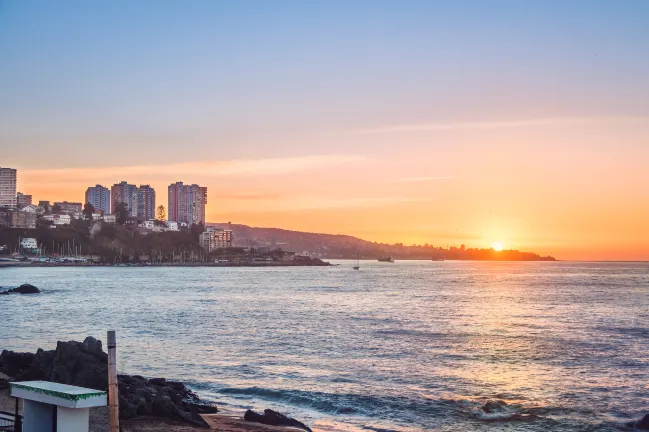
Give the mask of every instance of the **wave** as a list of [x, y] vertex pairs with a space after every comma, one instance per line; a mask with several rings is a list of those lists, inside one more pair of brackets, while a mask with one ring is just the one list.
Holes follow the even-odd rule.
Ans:
[[[482, 399], [460, 398], [442, 398], [364, 395], [347, 393], [343, 394], [274, 389], [256, 387], [238, 388], [228, 387], [215, 391], [218, 394], [236, 399], [249, 399], [256, 398], [298, 408], [306, 409], [330, 415], [352, 418], [369, 418], [392, 423], [434, 429], [443, 426], [473, 424], [477, 430], [491, 423], [526, 423], [534, 430], [619, 430], [624, 425], [605, 422], [592, 410], [582, 410], [575, 408], [548, 406], [530, 406], [521, 401], [511, 404], [501, 400], [491, 401]], [[385, 431], [371, 426], [362, 426], [366, 429], [376, 431]]]
[[228, 387], [220, 389], [216, 393], [229, 396], [237, 399], [246, 398], [256, 398], [317, 411], [323, 413], [335, 415], [353, 415], [388, 420], [394, 420], [411, 424], [430, 425], [432, 419], [462, 418], [489, 421], [510, 419], [519, 421], [523, 420], [528, 421], [536, 419], [539, 415], [521, 410], [514, 406], [505, 408], [497, 412], [488, 413], [481, 409], [482, 405], [480, 401], [467, 399], [434, 399], [426, 397], [382, 396], [351, 394], [339, 394], [293, 390], [270, 389], [257, 387], [239, 388]]

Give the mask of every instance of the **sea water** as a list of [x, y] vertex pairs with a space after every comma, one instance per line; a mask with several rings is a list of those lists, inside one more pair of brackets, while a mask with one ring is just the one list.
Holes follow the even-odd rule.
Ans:
[[[427, 262], [420, 261], [389, 263], [361, 262], [361, 271], [352, 271], [353, 262], [340, 261], [337, 267], [238, 268], [0, 268], [0, 287], [31, 283], [44, 290], [42, 294], [0, 296], [0, 348], [34, 352], [37, 348], [54, 349], [57, 340], [83, 340], [88, 334], [104, 340], [107, 329], [117, 330], [119, 372], [182, 380], [202, 396], [231, 407], [276, 408], [321, 430], [424, 431], [575, 431], [624, 430], [624, 424], [649, 412], [649, 265], [645, 263]], [[504, 406], [488, 414], [481, 408], [489, 400]]]

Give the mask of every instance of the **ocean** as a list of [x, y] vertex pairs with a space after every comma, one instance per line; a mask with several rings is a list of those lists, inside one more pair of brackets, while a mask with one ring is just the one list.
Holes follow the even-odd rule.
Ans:
[[[0, 268], [0, 286], [9, 287], [30, 282], [44, 291], [36, 296], [0, 296], [0, 348], [34, 352], [37, 348], [54, 349], [57, 340], [82, 340], [89, 334], [105, 341], [106, 330], [115, 329], [118, 337], [118, 367], [120, 372], [181, 380], [203, 396], [224, 406], [278, 409], [320, 430], [368, 431], [614, 431], [649, 412], [649, 263], [503, 262], [361, 262], [361, 271], [351, 271], [352, 261], [339, 261], [337, 267], [247, 268]], [[490, 400], [504, 406], [488, 414], [480, 408]]]

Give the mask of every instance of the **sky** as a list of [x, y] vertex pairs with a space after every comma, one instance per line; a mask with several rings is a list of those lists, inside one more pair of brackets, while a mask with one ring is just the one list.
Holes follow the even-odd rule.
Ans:
[[649, 1], [618, 0], [314, 1], [64, 1], [0, 0], [0, 166], [17, 168], [19, 189], [36, 199], [82, 201], [87, 186], [125, 181], [155, 186], [158, 204], [167, 204], [167, 186], [176, 180], [208, 187], [207, 221], [352, 235], [378, 242], [488, 247], [493, 243], [563, 259], [590, 260], [649, 260]]

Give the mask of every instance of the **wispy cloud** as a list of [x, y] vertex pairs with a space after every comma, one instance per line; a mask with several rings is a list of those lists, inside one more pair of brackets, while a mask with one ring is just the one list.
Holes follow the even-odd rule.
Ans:
[[227, 194], [215, 196], [214, 198], [220, 200], [241, 200], [245, 201], [268, 200], [274, 200], [278, 199], [282, 196], [277, 193], [237, 193], [233, 194]]
[[515, 128], [534, 126], [545, 126], [567, 124], [587, 124], [607, 122], [623, 122], [628, 123], [649, 122], [649, 118], [643, 117], [556, 117], [552, 118], [543, 118], [512, 120], [498, 121], [458, 122], [442, 123], [426, 123], [395, 125], [361, 130], [356, 132], [364, 134], [375, 134], [426, 131], [444, 131], [461, 130]]
[[188, 162], [153, 165], [120, 166], [116, 167], [92, 167], [34, 170], [21, 170], [21, 178], [26, 184], [83, 182], [115, 182], [123, 180], [148, 178], [152, 181], [165, 179], [170, 182], [178, 180], [193, 181], [192, 178], [230, 177], [243, 176], [266, 176], [288, 174], [322, 169], [340, 165], [360, 162], [365, 160], [363, 156], [347, 155], [315, 155], [307, 156], [281, 158], [247, 159], [220, 161], [206, 161]]
[[288, 204], [287, 209], [296, 210], [330, 209], [343, 208], [357, 208], [380, 207], [402, 204], [430, 201], [428, 198], [392, 196], [394, 197], [355, 197], [336, 199], [338, 198], [331, 198], [315, 197], [297, 201], [292, 205]]
[[427, 182], [442, 181], [451, 180], [457, 178], [454, 176], [419, 176], [417, 177], [411, 177], [401, 178], [395, 179], [390, 181], [390, 183], [402, 183], [423, 182]]
[[323, 196], [285, 196], [275, 200], [261, 200], [261, 202], [256, 202], [254, 208], [256, 212], [281, 212], [344, 209], [374, 208], [417, 203], [429, 201], [429, 198], [397, 196], [379, 197], [357, 197], [339, 198]]

